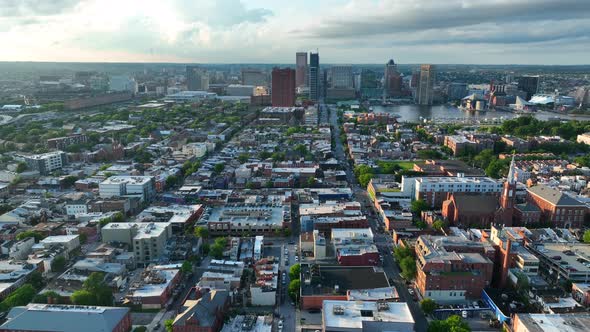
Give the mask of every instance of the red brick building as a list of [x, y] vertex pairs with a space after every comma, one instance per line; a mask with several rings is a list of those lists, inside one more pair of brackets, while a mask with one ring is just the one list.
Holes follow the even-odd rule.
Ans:
[[184, 310], [179, 313], [173, 321], [173, 332], [216, 332], [220, 330], [223, 325], [224, 316], [229, 306], [230, 301], [229, 292], [225, 290], [211, 290], [203, 294], [196, 300], [186, 300], [183, 305]]
[[553, 227], [578, 228], [582, 227], [587, 210], [586, 205], [581, 202], [557, 189], [546, 186], [547, 185], [538, 184], [527, 189], [527, 201], [537, 206], [541, 212], [541, 222], [550, 223]]
[[423, 297], [427, 297], [441, 303], [450, 302], [459, 302], [469, 298], [479, 298], [483, 289], [491, 284], [493, 275], [495, 251], [492, 245], [484, 242], [474, 242], [458, 236], [419, 236], [415, 248], [417, 257], [416, 264], [417, 264], [416, 285]]
[[296, 86], [295, 83], [295, 70], [290, 68], [274, 68], [272, 71], [271, 95], [272, 105], [274, 107], [291, 107], [295, 105]]

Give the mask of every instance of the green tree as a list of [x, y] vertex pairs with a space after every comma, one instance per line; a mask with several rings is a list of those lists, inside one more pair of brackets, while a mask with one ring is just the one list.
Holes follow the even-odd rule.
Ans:
[[7, 311], [12, 308], [18, 306], [22, 306], [26, 305], [32, 301], [36, 293], [34, 287], [30, 284], [24, 284], [13, 292], [0, 303], [0, 310]]
[[83, 287], [84, 290], [88, 291], [95, 296], [95, 303], [98, 305], [108, 306], [112, 305], [113, 299], [112, 291], [110, 287], [105, 283], [104, 278], [104, 274], [100, 272], [92, 272], [84, 282]]
[[18, 173], [22, 173], [26, 171], [28, 167], [27, 163], [23, 162], [19, 162], [16, 167], [16, 172]]
[[67, 261], [65, 257], [60, 255], [54, 258], [51, 264], [51, 270], [57, 272], [62, 272], [65, 270], [67, 263]]
[[272, 154], [271, 157], [274, 162], [279, 162], [284, 161], [286, 156], [284, 152], [276, 152]]
[[429, 209], [430, 208], [428, 204], [423, 200], [419, 199], [420, 200], [416, 200], [411, 203], [411, 210], [414, 214], [414, 215], [419, 217], [420, 216], [422, 211], [425, 211]]
[[583, 235], [583, 241], [586, 243], [590, 243], [590, 230], [586, 230]]
[[215, 259], [222, 259], [223, 257], [223, 248], [219, 247], [221, 246], [214, 245], [210, 247], [209, 254]]
[[201, 226], [196, 226], [194, 232], [195, 236], [199, 238], [205, 239], [209, 238], [209, 230], [207, 227]]
[[445, 221], [438, 219], [434, 221], [433, 225], [432, 225], [434, 229], [439, 230], [439, 231], [446, 227]]
[[296, 280], [291, 280], [288, 286], [288, 293], [292, 300], [294, 301], [298, 300], [300, 293], [300, 287], [301, 283], [299, 279], [294, 279]]
[[314, 177], [310, 177], [307, 181], [306, 183], [308, 187], [313, 187], [315, 186], [317, 182], [315, 178]]
[[79, 305], [98, 305], [96, 296], [92, 293], [87, 290], [83, 289], [74, 292], [70, 297], [71, 302], [74, 304]]
[[29, 283], [37, 290], [38, 290], [42, 289], [44, 285], [44, 281], [42, 275], [39, 271], [35, 271], [31, 273], [29, 279]]
[[414, 257], [415, 253], [411, 248], [399, 246], [394, 249], [394, 255], [395, 259], [399, 262], [406, 257]]
[[361, 174], [358, 178], [359, 183], [362, 187], [366, 187], [374, 176], [374, 174], [372, 173], [364, 173], [366, 174]]
[[73, 186], [74, 186], [75, 182], [78, 181], [78, 177], [74, 176], [66, 176], [62, 181], [62, 183], [65, 188], [69, 188]]
[[166, 186], [167, 188], [171, 188], [179, 184], [180, 183], [180, 179], [176, 176], [175, 175], [171, 175], [166, 178]]
[[463, 321], [458, 315], [453, 315], [444, 320], [435, 320], [430, 323], [428, 327], [428, 332], [470, 332], [471, 330], [467, 323]]
[[214, 172], [218, 174], [222, 172], [224, 170], [225, 166], [223, 163], [219, 163], [214, 166]]
[[437, 305], [435, 301], [429, 298], [425, 298], [420, 302], [420, 306], [423, 312], [428, 315], [432, 314], [437, 307]]
[[188, 274], [192, 273], [193, 269], [192, 263], [189, 261], [184, 261], [181, 267], [181, 270], [185, 275]]
[[289, 272], [289, 277], [291, 280], [300, 279], [301, 268], [300, 264], [295, 264], [291, 266]]
[[403, 277], [409, 280], [411, 280], [415, 277], [416, 271], [416, 262], [414, 258], [412, 257], [404, 257], [400, 262], [400, 269], [401, 267]]
[[34, 231], [26, 231], [19, 233], [16, 237], [16, 239], [20, 241], [21, 240], [29, 237], [33, 237], [35, 240], [35, 242], [38, 242], [44, 238], [44, 237], [41, 233]]
[[305, 145], [301, 144], [298, 144], [294, 149], [296, 152], [303, 156], [304, 155], [307, 153], [307, 147]]
[[48, 291], [43, 293], [35, 295], [35, 296], [32, 301], [32, 302], [37, 303], [47, 303], [50, 301], [47, 299], [51, 298], [52, 299], [52, 303], [59, 304], [63, 301], [61, 301], [61, 296], [56, 292], [52, 291]]
[[249, 155], [245, 153], [238, 155], [238, 161], [243, 164], [244, 163], [246, 163], [249, 159]]
[[203, 255], [205, 255], [209, 254], [210, 250], [210, 245], [207, 243], [203, 243], [201, 247], [201, 251]]
[[174, 320], [172, 319], [167, 319], [164, 324], [165, 326], [166, 332], [173, 332], [173, 326]]

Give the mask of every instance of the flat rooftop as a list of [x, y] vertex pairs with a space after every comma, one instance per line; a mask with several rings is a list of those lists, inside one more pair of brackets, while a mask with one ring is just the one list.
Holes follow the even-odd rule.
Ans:
[[377, 267], [363, 266], [315, 265], [301, 264], [302, 281], [301, 285], [302, 295], [305, 296], [331, 294], [337, 293], [337, 294], [345, 295], [347, 290], [364, 289], [390, 287], [387, 277], [383, 269]]
[[590, 273], [590, 244], [582, 243], [543, 243], [543, 245], [536, 248], [541, 255], [545, 256], [545, 258], [559, 265], [563, 268], [570, 271], [570, 273], [579, 274], [585, 274]]
[[354, 329], [363, 330], [364, 322], [375, 322], [406, 323], [412, 326], [410, 329], [401, 329], [397, 331], [413, 331], [414, 320], [407, 303], [393, 302], [355, 301], [343, 301], [325, 300], [323, 303], [323, 318], [326, 329], [332, 328], [345, 329]]
[[590, 326], [590, 314], [584, 313], [577, 313], [573, 314], [517, 314], [518, 318], [519, 324], [525, 327], [528, 332], [583, 332], [588, 331], [588, 327]]
[[366, 301], [389, 300], [394, 300], [399, 299], [399, 295], [395, 287], [391, 286], [392, 287], [374, 288], [370, 289], [348, 290], [348, 301]]
[[220, 207], [212, 207], [209, 211], [208, 209], [209, 216], [204, 219], [201, 219], [200, 222], [227, 222], [235, 224], [250, 225], [278, 225], [283, 223], [285, 210], [282, 205], [274, 206], [276, 205], [256, 206], [246, 206], [230, 207], [226, 206]]
[[151, 181], [153, 177], [149, 176], [112, 176], [102, 181], [101, 185], [115, 184], [119, 184], [124, 183], [132, 185], [138, 185], [147, 183]]

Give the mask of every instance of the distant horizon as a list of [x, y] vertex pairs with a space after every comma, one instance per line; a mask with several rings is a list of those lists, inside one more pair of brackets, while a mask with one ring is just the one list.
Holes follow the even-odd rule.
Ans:
[[[242, 63], [238, 62], [211, 62], [207, 63], [199, 62], [138, 62], [116, 61], [22, 61], [0, 60], [0, 64], [13, 63], [26, 64], [24, 63], [47, 64], [124, 64], [140, 64], [185, 65], [278, 65], [282, 66], [287, 65], [295, 65], [295, 61], [289, 63], [259, 62], [261, 63], [247, 62]], [[438, 66], [452, 66], [456, 65], [461, 66], [547, 66], [569, 67], [582, 66], [590, 66], [590, 63], [568, 64], [542, 64], [532, 63], [528, 64], [522, 63], [442, 63], [423, 62], [411, 63], [400, 63], [396, 62], [396, 65], [403, 65], [410, 66], [428, 64]], [[385, 65], [387, 60], [382, 63], [336, 63], [322, 62], [320, 57], [320, 65], [348, 65], [352, 66], [375, 65]]]
[[326, 0], [320, 1], [246, 0], [65, 0], [53, 1], [20, 0], [0, 2], [0, 37], [6, 47], [0, 55], [0, 61], [100, 63], [118, 63], [277, 64], [294, 62], [296, 51], [318, 50], [327, 64], [381, 64], [392, 58], [400, 63], [529, 65], [566, 66], [587, 64], [590, 51], [590, 1], [570, 0], [459, 0], [434, 1], [430, 0]]

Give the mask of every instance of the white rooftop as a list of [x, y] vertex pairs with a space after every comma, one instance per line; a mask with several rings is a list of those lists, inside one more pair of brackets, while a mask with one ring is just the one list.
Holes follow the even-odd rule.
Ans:
[[[363, 322], [377, 322], [382, 323], [386, 322], [411, 324], [413, 329], [414, 320], [407, 303], [395, 302], [389, 302], [381, 303], [370, 301], [344, 301], [324, 300], [323, 305], [323, 311], [324, 321], [326, 329], [330, 328], [337, 329], [363, 329]], [[404, 329], [399, 331], [406, 331]]]

